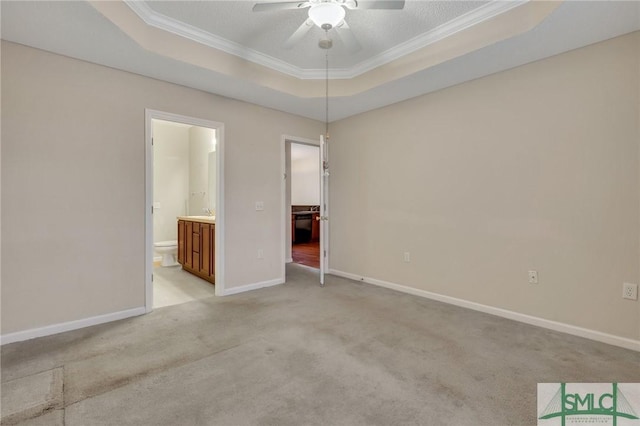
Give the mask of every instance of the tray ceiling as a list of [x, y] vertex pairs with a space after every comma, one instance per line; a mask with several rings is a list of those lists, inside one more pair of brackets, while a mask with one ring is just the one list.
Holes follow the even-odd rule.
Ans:
[[[324, 78], [325, 56], [324, 51], [318, 48], [318, 41], [325, 36], [325, 31], [315, 26], [291, 49], [284, 48], [285, 41], [307, 19], [308, 9], [261, 12], [252, 12], [254, 2], [244, 1], [195, 2], [186, 8], [183, 1], [127, 1], [128, 5], [147, 23], [187, 37], [191, 34], [203, 43], [210, 44], [280, 71], [286, 72], [301, 78], [319, 77]], [[362, 48], [355, 52], [349, 52], [332, 29], [328, 34], [335, 44], [330, 51], [330, 69], [352, 76], [362, 69], [385, 63], [434, 41], [434, 29], [442, 36], [516, 6], [518, 2], [495, 2], [491, 5], [486, 1], [415, 1], [408, 0], [403, 10], [347, 10], [345, 19]]]
[[[136, 2], [132, 9], [126, 1], [8, 1], [0, 2], [2, 39], [276, 109], [324, 121], [324, 85], [323, 78], [324, 51], [317, 47], [318, 31], [311, 32], [292, 50], [282, 49], [282, 43], [306, 16], [304, 10], [252, 13], [253, 2], [225, 1]], [[408, 1], [403, 11], [347, 11], [347, 20], [364, 48], [355, 54], [348, 53], [339, 42], [329, 52], [332, 71], [330, 121], [343, 118], [634, 31], [640, 30], [640, 2], [620, 1], [546, 1], [506, 2]]]

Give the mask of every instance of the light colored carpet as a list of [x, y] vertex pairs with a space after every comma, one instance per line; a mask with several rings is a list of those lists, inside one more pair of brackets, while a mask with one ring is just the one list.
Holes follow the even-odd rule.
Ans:
[[[46, 411], [45, 417], [70, 425], [536, 425], [536, 387], [538, 382], [640, 382], [639, 353], [372, 286], [329, 276], [325, 288], [317, 286], [317, 271], [290, 264], [286, 284], [223, 298], [211, 297], [156, 310], [144, 316], [2, 347], [2, 373], [3, 389], [11, 381], [61, 367], [63, 372], [64, 395], [62, 412]], [[42, 417], [36, 417], [26, 424], [41, 424]], [[35, 416], [32, 411], [24, 413], [24, 418]]]

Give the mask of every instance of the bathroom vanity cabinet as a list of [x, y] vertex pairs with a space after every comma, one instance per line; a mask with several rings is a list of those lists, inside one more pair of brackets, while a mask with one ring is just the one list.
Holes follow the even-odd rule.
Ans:
[[178, 217], [178, 261], [182, 266], [183, 269], [212, 283], [215, 283], [215, 223], [212, 218], [204, 217], [200, 218], [188, 217]]

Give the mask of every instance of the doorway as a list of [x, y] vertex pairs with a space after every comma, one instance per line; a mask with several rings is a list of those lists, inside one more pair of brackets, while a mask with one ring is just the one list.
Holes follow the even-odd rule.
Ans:
[[285, 257], [287, 263], [295, 263], [316, 269], [320, 268], [320, 180], [320, 150], [319, 141], [289, 137], [284, 139], [285, 189]]
[[[145, 223], [146, 245], [145, 268], [146, 272], [145, 293], [145, 303], [147, 313], [156, 308], [224, 294], [223, 253], [224, 220], [223, 199], [223, 167], [224, 127], [222, 123], [146, 109], [146, 202], [147, 210]], [[187, 268], [183, 259], [179, 259], [178, 241], [184, 242], [185, 234], [179, 232], [181, 222], [189, 225], [202, 223], [202, 228], [207, 230], [207, 236], [211, 235], [210, 242], [213, 256], [208, 256], [215, 278], [211, 279]], [[184, 256], [184, 244], [180, 244], [182, 252]], [[193, 256], [197, 255], [194, 247]], [[215, 281], [215, 285], [207, 281]]]

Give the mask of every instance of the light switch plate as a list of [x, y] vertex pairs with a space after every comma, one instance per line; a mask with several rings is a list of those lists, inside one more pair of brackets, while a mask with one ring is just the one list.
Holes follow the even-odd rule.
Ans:
[[262, 201], [256, 201], [255, 207], [256, 211], [263, 211], [264, 209], [264, 202]]

